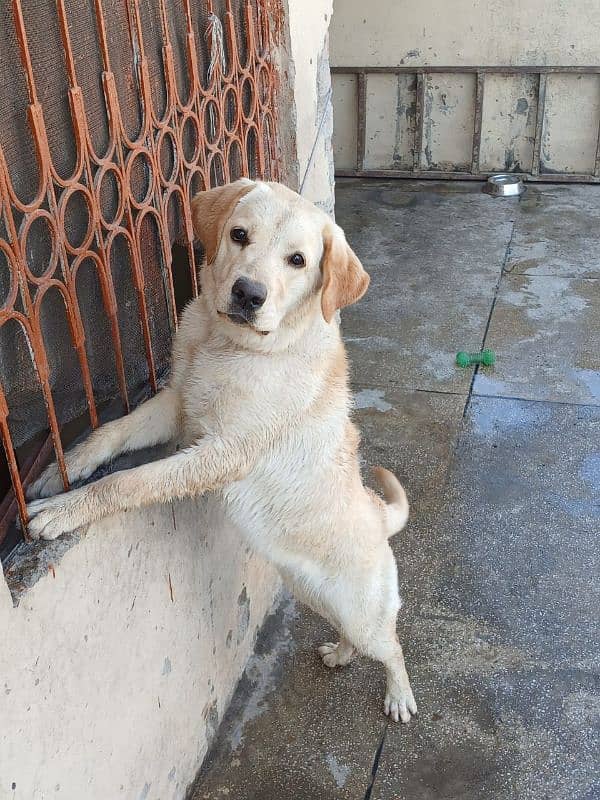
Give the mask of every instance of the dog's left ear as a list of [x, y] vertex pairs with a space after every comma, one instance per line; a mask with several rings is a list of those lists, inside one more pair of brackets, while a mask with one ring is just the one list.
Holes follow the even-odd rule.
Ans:
[[321, 263], [322, 279], [322, 285], [321, 306], [324, 319], [330, 323], [336, 311], [357, 301], [365, 294], [369, 285], [370, 279], [358, 258], [346, 241], [343, 231], [336, 225], [331, 223], [323, 230], [323, 254]]
[[192, 221], [195, 236], [202, 244], [205, 250], [207, 264], [211, 264], [215, 259], [221, 240], [224, 227], [240, 199], [257, 185], [249, 179], [243, 178], [229, 184], [200, 192], [194, 196], [191, 202]]

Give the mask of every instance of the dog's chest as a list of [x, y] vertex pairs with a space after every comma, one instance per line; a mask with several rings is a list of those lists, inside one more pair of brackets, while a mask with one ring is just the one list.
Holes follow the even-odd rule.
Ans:
[[184, 430], [187, 438], [192, 439], [211, 433], [217, 433], [221, 428], [230, 403], [229, 398], [239, 391], [233, 373], [229, 373], [221, 365], [209, 362], [210, 360], [197, 357], [182, 386], [183, 402]]
[[228, 430], [237, 429], [260, 408], [264, 409], [273, 401], [282, 402], [278, 388], [277, 372], [267, 375], [265, 359], [255, 358], [252, 354], [222, 351], [198, 347], [191, 360], [181, 382], [184, 436], [188, 442], [208, 434], [221, 434]]

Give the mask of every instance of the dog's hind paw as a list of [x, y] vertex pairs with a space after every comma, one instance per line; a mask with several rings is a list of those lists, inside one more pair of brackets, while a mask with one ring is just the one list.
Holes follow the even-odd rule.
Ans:
[[401, 690], [397, 688], [394, 690], [387, 689], [384, 705], [384, 713], [390, 717], [395, 722], [399, 722], [406, 723], [410, 722], [412, 716], [417, 715], [417, 706], [409, 684], [405, 689]]
[[354, 655], [354, 649], [352, 645], [343, 640], [338, 643], [325, 643], [318, 648], [318, 650], [323, 662], [327, 667], [332, 668], [339, 666], [343, 666], [349, 663], [352, 659]]

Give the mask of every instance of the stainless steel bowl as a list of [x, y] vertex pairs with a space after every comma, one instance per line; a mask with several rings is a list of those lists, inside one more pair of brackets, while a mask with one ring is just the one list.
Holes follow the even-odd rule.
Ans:
[[526, 190], [523, 182], [519, 176], [511, 174], [497, 174], [489, 177], [484, 190], [493, 196], [500, 197], [520, 196]]

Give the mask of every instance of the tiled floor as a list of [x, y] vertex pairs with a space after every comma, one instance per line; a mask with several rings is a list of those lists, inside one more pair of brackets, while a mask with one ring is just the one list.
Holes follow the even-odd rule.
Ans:
[[[600, 797], [599, 561], [600, 503], [600, 186], [530, 186], [522, 199], [495, 200], [480, 192], [479, 184], [443, 184], [344, 180], [337, 185], [337, 218], [373, 278], [368, 296], [344, 313], [343, 325], [351, 361], [365, 461], [391, 467], [406, 485], [413, 511], [407, 529], [393, 540], [405, 604], [398, 626], [421, 713], [409, 726], [395, 726], [382, 715], [383, 669], [362, 659], [332, 673], [322, 666], [314, 648], [332, 635], [323, 621], [287, 599], [267, 623], [196, 788], [196, 799], [283, 800], [333, 799], [594, 800]], [[497, 350], [497, 366], [483, 371], [459, 370], [453, 364], [457, 349], [477, 350], [484, 344]]]

